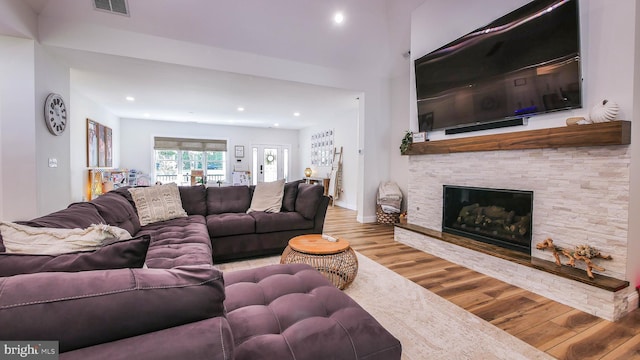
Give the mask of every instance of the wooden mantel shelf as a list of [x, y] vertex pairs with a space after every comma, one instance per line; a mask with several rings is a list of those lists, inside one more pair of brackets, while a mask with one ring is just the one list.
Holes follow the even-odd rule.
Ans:
[[451, 139], [429, 141], [421, 143], [413, 143], [403, 155], [420, 155], [483, 151], [535, 149], [544, 148], [574, 147], [591, 146], [624, 145], [630, 144], [631, 138], [631, 121], [613, 121], [611, 122], [583, 125], [579, 125], [506, 133]]

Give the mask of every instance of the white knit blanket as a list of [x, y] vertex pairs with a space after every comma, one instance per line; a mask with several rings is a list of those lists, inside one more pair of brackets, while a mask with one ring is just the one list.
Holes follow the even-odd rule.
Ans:
[[9, 222], [0, 222], [0, 232], [7, 253], [16, 253], [50, 255], [56, 255], [64, 253], [95, 250], [101, 247], [106, 240], [122, 240], [132, 238], [128, 231], [121, 228], [104, 224], [94, 224], [85, 229], [78, 228], [72, 229], [67, 229], [36, 227], [32, 227]]
[[388, 213], [399, 213], [401, 210], [401, 205], [403, 196], [401, 190], [395, 182], [382, 182], [379, 186], [378, 191], [377, 204], [381, 205], [383, 212]]
[[381, 182], [378, 189], [378, 199], [401, 200], [402, 200], [402, 193], [398, 185], [394, 182], [389, 181], [387, 182]]

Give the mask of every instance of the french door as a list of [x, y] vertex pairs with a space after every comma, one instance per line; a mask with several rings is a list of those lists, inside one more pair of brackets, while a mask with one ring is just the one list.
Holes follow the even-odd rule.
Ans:
[[252, 181], [255, 186], [259, 182], [270, 182], [285, 178], [287, 182], [290, 172], [290, 163], [291, 145], [267, 145], [259, 144], [252, 146]]

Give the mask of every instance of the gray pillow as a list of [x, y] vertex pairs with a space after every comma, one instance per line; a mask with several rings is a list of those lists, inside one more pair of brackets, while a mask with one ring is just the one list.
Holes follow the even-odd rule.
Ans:
[[322, 186], [309, 184], [301, 183], [298, 188], [298, 195], [296, 199], [295, 206], [295, 211], [301, 214], [305, 218], [310, 220], [314, 218], [316, 214], [319, 205], [322, 199], [324, 189]]
[[290, 212], [295, 211], [295, 203], [298, 191], [298, 185], [304, 181], [302, 179], [297, 181], [289, 182], [285, 184], [284, 188], [284, 192], [281, 211], [286, 211]]

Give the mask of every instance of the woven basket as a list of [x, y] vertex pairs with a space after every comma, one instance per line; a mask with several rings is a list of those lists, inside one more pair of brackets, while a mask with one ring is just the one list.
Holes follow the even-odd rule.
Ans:
[[385, 213], [382, 209], [381, 205], [377, 205], [376, 208], [376, 215], [377, 223], [380, 224], [394, 224], [399, 222], [399, 219], [400, 213]]

